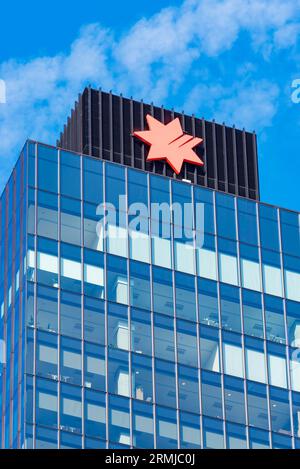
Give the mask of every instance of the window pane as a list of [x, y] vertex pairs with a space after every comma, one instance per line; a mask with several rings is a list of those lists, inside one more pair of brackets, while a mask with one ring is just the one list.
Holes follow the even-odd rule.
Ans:
[[52, 194], [41, 191], [38, 191], [38, 197], [37, 220], [37, 234], [48, 238], [57, 239], [58, 235], [58, 202], [57, 195]]
[[130, 300], [131, 306], [148, 310], [150, 309], [150, 268], [148, 264], [141, 263], [134, 261], [130, 261]]
[[175, 272], [176, 296], [176, 312], [178, 317], [195, 321], [196, 319], [196, 310], [195, 287], [195, 280], [194, 276], [189, 276], [191, 275]]
[[234, 198], [228, 195], [225, 195], [220, 193], [216, 193], [217, 215], [217, 223], [218, 227], [217, 229], [218, 235], [225, 238], [236, 239], [236, 230], [235, 209]]
[[86, 157], [83, 157], [84, 179], [83, 183], [84, 185], [84, 200], [91, 202], [95, 204], [100, 204], [103, 200], [103, 165], [102, 161]]
[[145, 354], [151, 356], [152, 354], [151, 326], [151, 318], [149, 313], [144, 311], [131, 308], [131, 349], [135, 352], [141, 354]]
[[60, 184], [60, 188], [61, 194], [79, 199], [80, 199], [80, 186], [81, 188], [80, 179], [80, 165], [81, 157], [78, 155], [70, 153], [65, 151], [61, 151], [60, 156], [60, 175], [61, 179]]
[[72, 244], [81, 245], [81, 202], [65, 197], [61, 197], [61, 240]]
[[198, 279], [198, 299], [200, 322], [201, 322], [210, 326], [218, 327], [219, 323], [219, 313], [218, 300], [217, 283], [212, 281], [202, 279]]
[[213, 329], [201, 326], [200, 329], [200, 340], [201, 362], [201, 368], [211, 371], [218, 372], [220, 371], [219, 341], [218, 330], [213, 330]]
[[248, 414], [249, 424], [252, 426], [267, 429], [269, 428], [268, 419], [268, 410], [267, 397], [266, 386], [253, 382], [247, 381], [248, 408]]
[[221, 309], [222, 327], [228, 330], [237, 332], [241, 332], [241, 315], [240, 308], [239, 289], [229, 286], [221, 284], [220, 288], [221, 302]]
[[179, 393], [179, 409], [199, 414], [200, 410], [199, 405], [199, 391], [198, 374], [198, 370], [188, 367], [183, 366], [179, 366], [178, 369]]
[[40, 189], [57, 193], [58, 191], [58, 184], [57, 186], [58, 178], [58, 154], [57, 150], [43, 145], [38, 145], [38, 185], [39, 189]]
[[85, 340], [101, 344], [105, 344], [105, 333], [104, 306], [104, 302], [100, 300], [84, 297], [84, 334]]
[[172, 316], [174, 315], [173, 304], [172, 274], [173, 273], [169, 270], [153, 266], [152, 270], [153, 284], [153, 305], [154, 311], [162, 314], [166, 314]]
[[148, 448], [150, 449], [154, 447], [154, 432], [153, 411], [151, 405], [134, 401], [133, 404], [133, 445], [137, 448]]
[[127, 269], [127, 265], [125, 260], [119, 257], [111, 256], [107, 256], [107, 292], [108, 300], [124, 304], [128, 304], [128, 292]]
[[247, 290], [242, 291], [243, 310], [244, 330], [245, 334], [250, 336], [254, 336], [262, 339], [264, 335], [263, 328], [262, 305], [261, 294]]

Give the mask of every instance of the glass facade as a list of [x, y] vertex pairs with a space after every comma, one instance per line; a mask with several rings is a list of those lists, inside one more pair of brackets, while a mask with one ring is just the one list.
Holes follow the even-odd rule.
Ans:
[[[31, 142], [27, 142], [1, 198], [0, 264], [1, 268], [0, 300], [1, 388], [0, 400], [2, 417], [1, 447], [55, 448], [298, 448], [300, 442], [300, 214], [116, 164]], [[139, 212], [139, 223], [134, 222]]]

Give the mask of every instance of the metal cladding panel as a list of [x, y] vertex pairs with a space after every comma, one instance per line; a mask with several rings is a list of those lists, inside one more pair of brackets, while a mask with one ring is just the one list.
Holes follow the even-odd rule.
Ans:
[[[86, 88], [77, 101], [71, 113], [57, 143], [59, 147], [155, 173], [178, 179], [186, 179], [195, 184], [253, 199], [259, 200], [259, 187], [256, 134], [201, 119], [148, 104], [90, 88]], [[198, 166], [188, 163], [184, 163], [180, 174], [176, 175], [168, 164], [163, 161], [147, 162], [148, 147], [138, 139], [132, 136], [133, 131], [147, 129], [146, 118], [147, 113], [166, 124], [178, 116], [184, 131], [192, 135], [203, 139], [203, 143], [194, 149], [197, 154], [204, 162], [204, 166]]]

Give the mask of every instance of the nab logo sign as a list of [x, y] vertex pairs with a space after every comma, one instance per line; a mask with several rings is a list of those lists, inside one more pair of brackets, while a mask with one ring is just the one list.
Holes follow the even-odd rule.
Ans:
[[202, 161], [192, 149], [202, 143], [203, 139], [188, 134], [183, 131], [179, 118], [177, 118], [165, 125], [152, 116], [148, 114], [146, 118], [149, 128], [149, 130], [143, 131], [135, 131], [133, 135], [150, 146], [149, 155], [148, 153], [147, 161], [151, 161], [164, 159], [172, 168], [176, 174], [180, 173], [183, 163], [186, 162], [201, 166], [205, 165]]

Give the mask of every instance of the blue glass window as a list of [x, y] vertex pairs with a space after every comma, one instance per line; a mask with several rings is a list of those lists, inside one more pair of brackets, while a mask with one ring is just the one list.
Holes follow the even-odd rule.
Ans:
[[265, 305], [266, 329], [266, 335], [268, 340], [280, 343], [285, 343], [285, 327], [284, 322], [283, 301], [280, 299], [269, 295], [265, 295], [264, 299]]
[[107, 296], [108, 300], [124, 304], [128, 304], [128, 291], [127, 268], [127, 264], [125, 259], [119, 257], [108, 255], [107, 258]]
[[80, 165], [81, 157], [78, 155], [70, 153], [65, 151], [61, 151], [60, 156], [60, 190], [61, 194], [79, 199], [81, 194], [80, 173]]
[[103, 165], [102, 161], [86, 157], [83, 157], [83, 167], [84, 171], [83, 175], [84, 193], [84, 200], [93, 203], [97, 205], [103, 202]]
[[300, 229], [299, 214], [283, 210], [281, 210], [280, 213], [281, 224], [282, 236], [282, 248], [284, 253], [294, 255], [297, 253], [299, 256], [300, 248]]
[[137, 353], [141, 354], [145, 354], [151, 356], [152, 354], [151, 326], [151, 318], [149, 312], [138, 310], [131, 308], [131, 350]]
[[200, 424], [199, 417], [200, 416], [184, 412], [180, 412], [180, 448], [185, 449], [191, 448], [192, 449], [200, 449], [201, 445], [200, 437]]
[[169, 318], [164, 316], [155, 314], [154, 319], [154, 338], [155, 356], [159, 358], [171, 361], [175, 361], [175, 351], [174, 332], [174, 328], [173, 321], [170, 321]]
[[129, 361], [128, 353], [120, 350], [109, 349], [108, 368], [108, 392], [110, 393], [128, 397], [130, 396], [129, 373], [129, 366], [128, 359]]
[[65, 197], [61, 197], [61, 240], [68, 243], [77, 245], [81, 245], [81, 205], [80, 201]]
[[[106, 203], [112, 204], [116, 211], [126, 211], [125, 194], [126, 194], [125, 185], [125, 170], [123, 167], [107, 163], [106, 164], [106, 186], [105, 184], [106, 192]], [[123, 196], [123, 199], [119, 199], [120, 196]]]
[[[122, 397], [113, 396], [109, 396], [109, 401], [108, 405], [109, 413], [109, 440], [116, 443], [130, 445], [130, 424], [129, 403], [129, 399]], [[112, 447], [112, 445], [109, 446]]]
[[224, 446], [224, 437], [223, 422], [215, 419], [205, 417], [203, 420], [203, 440], [204, 448], [218, 449], [222, 449]]
[[37, 282], [43, 284], [56, 287], [58, 286], [58, 244], [54, 241], [43, 238], [38, 238], [37, 241]]
[[199, 414], [200, 410], [199, 405], [199, 388], [198, 375], [198, 371], [199, 370], [184, 366], [179, 366], [178, 369], [179, 395], [179, 408], [185, 411], [194, 413]]
[[198, 279], [198, 300], [200, 321], [201, 323], [217, 327], [219, 326], [219, 317], [218, 298], [217, 283], [213, 281], [201, 279]]
[[85, 421], [85, 434], [95, 438], [102, 438], [104, 441], [106, 438], [106, 405], [105, 394], [91, 390], [85, 389], [84, 407]]
[[104, 307], [104, 302], [93, 298], [84, 297], [84, 334], [85, 340], [96, 343], [101, 344], [105, 344], [105, 330]]
[[214, 234], [215, 232], [214, 207], [213, 192], [206, 189], [203, 189], [197, 186], [194, 186], [195, 215], [195, 224], [196, 230], [201, 231], [208, 233]]
[[224, 380], [224, 388], [225, 404], [225, 408], [226, 420], [232, 422], [240, 423], [241, 424], [245, 424], [245, 405], [244, 388], [244, 384], [243, 380], [225, 375]]
[[118, 348], [129, 351], [129, 341], [128, 314], [128, 308], [125, 306], [119, 305], [112, 303], [108, 303], [108, 347]]
[[299, 347], [300, 343], [300, 314], [299, 303], [291, 301], [286, 301], [287, 318], [288, 330], [289, 345], [293, 347]]
[[288, 391], [270, 386], [270, 400], [271, 422], [272, 430], [276, 432], [286, 434], [291, 432], [290, 414], [288, 394]]
[[74, 433], [64, 431], [60, 431], [60, 449], [81, 449], [82, 447], [82, 439], [81, 435]]
[[279, 251], [279, 234], [277, 213], [277, 209], [267, 206], [261, 204], [259, 205], [260, 227], [260, 233], [261, 243], [262, 247], [268, 249], [272, 250]]
[[50, 381], [39, 378], [36, 382], [36, 422], [38, 425], [42, 425], [50, 427], [57, 427], [58, 406], [57, 389], [57, 383], [53, 381]]
[[269, 433], [265, 431], [253, 428], [249, 428], [249, 434], [250, 448], [253, 449], [267, 449], [270, 447], [269, 438]]
[[251, 244], [256, 245], [258, 244], [258, 233], [256, 213], [256, 203], [249, 200], [242, 199], [238, 198], [238, 215], [239, 237], [240, 241]]
[[100, 299], [104, 299], [104, 258], [103, 253], [93, 251], [88, 249], [84, 249], [84, 294]]
[[201, 363], [201, 368], [210, 371], [219, 372], [220, 370], [219, 331], [210, 327], [200, 326], [200, 341]]
[[80, 385], [82, 384], [82, 364], [81, 345], [81, 341], [79, 340], [63, 337], [61, 339], [61, 365], [60, 369], [61, 373], [61, 379], [65, 382]]
[[247, 380], [248, 411], [248, 415], [249, 425], [267, 430], [269, 428], [268, 417], [268, 410], [267, 399], [266, 386], [262, 384], [255, 383]]
[[181, 320], [177, 320], [177, 359], [179, 363], [190, 366], [197, 367], [198, 365], [197, 342], [197, 332], [196, 325], [197, 324]]
[[243, 311], [244, 329], [245, 334], [259, 338], [263, 338], [264, 335], [263, 328], [262, 305], [261, 294], [248, 290], [242, 290]]
[[231, 424], [233, 423], [227, 423], [226, 428], [227, 444], [227, 448], [230, 449], [246, 449], [247, 447], [246, 434], [246, 427], [241, 425]]
[[148, 194], [147, 175], [140, 171], [137, 171], [132, 169], [128, 169], [127, 178], [128, 176], [128, 206], [136, 203], [139, 204], [144, 204], [148, 208]]
[[105, 350], [103, 346], [96, 344], [85, 342], [84, 347], [84, 372], [85, 370], [84, 382], [86, 387], [105, 391], [106, 386], [105, 381], [106, 376], [105, 357]]
[[172, 274], [170, 270], [157, 267], [153, 266], [152, 270], [153, 286], [153, 308], [155, 312], [172, 316], [174, 315], [173, 302]]
[[37, 235], [57, 240], [58, 238], [58, 199], [57, 195], [40, 191], [38, 191], [37, 202], [38, 205], [37, 210]]
[[176, 408], [176, 395], [175, 372], [175, 365], [176, 364], [156, 359], [155, 362], [155, 372], [156, 380], [155, 384], [156, 392], [156, 404], [161, 405], [168, 406]]
[[150, 268], [148, 264], [141, 263], [136, 261], [130, 261], [130, 302], [132, 307], [145, 309], [149, 311], [151, 302], [150, 295]]
[[177, 448], [177, 421], [176, 410], [157, 406], [156, 419], [156, 427], [157, 425], [156, 434], [156, 447], [164, 449], [165, 448]]
[[[190, 231], [194, 228], [194, 219], [192, 200], [191, 185], [175, 181], [171, 181], [172, 193], [172, 201], [173, 221], [174, 225], [183, 226], [185, 232]], [[173, 229], [176, 231], [176, 228]]]
[[222, 285], [222, 283], [220, 287], [221, 305], [221, 311], [222, 327], [225, 329], [236, 332], [241, 332], [241, 315], [240, 308], [239, 289], [232, 286]]
[[141, 402], [133, 401], [133, 446], [137, 448], [148, 448], [150, 449], [154, 447], [154, 431], [153, 414], [153, 410], [152, 405], [146, 404]]
[[43, 145], [38, 145], [38, 188], [40, 189], [57, 193], [58, 191], [58, 154], [57, 150]]
[[132, 397], [136, 399], [148, 402], [152, 402], [153, 398], [152, 370], [152, 362], [150, 358], [136, 354], [132, 354]]
[[176, 311], [177, 317], [194, 321], [196, 320], [196, 309], [195, 286], [195, 277], [187, 274], [176, 272], [175, 274], [176, 296]]
[[73, 337], [80, 339], [81, 337], [81, 326], [82, 322], [81, 317], [81, 296], [62, 291], [61, 294], [60, 320], [60, 330], [61, 334], [68, 336]]
[[236, 229], [235, 210], [234, 197], [216, 192], [216, 196], [217, 216], [217, 231], [219, 236], [225, 238], [236, 239]]
[[223, 419], [222, 401], [221, 376], [217, 373], [213, 373], [206, 371], [201, 371], [202, 393], [202, 410], [204, 415], [207, 416], [219, 419]]
[[45, 287], [38, 285], [37, 288], [37, 324], [38, 328], [44, 329], [49, 331], [56, 332], [58, 331], [58, 309], [57, 305], [58, 301], [58, 293], [57, 289]]
[[57, 339], [57, 335], [56, 335], [41, 331], [37, 331], [37, 352], [36, 363], [36, 374], [52, 379], [58, 379], [58, 356]]
[[63, 383], [61, 386], [61, 395], [60, 397], [61, 401], [60, 412], [60, 423], [63, 428], [68, 431], [82, 433], [82, 411], [81, 392], [80, 388]]
[[38, 449], [57, 449], [58, 445], [58, 432], [55, 430], [38, 426], [36, 426], [36, 443], [35, 448]]
[[61, 243], [61, 275], [60, 280], [61, 284], [61, 288], [78, 293], [81, 293], [82, 265], [81, 267], [81, 249], [78, 247], [63, 243]]

